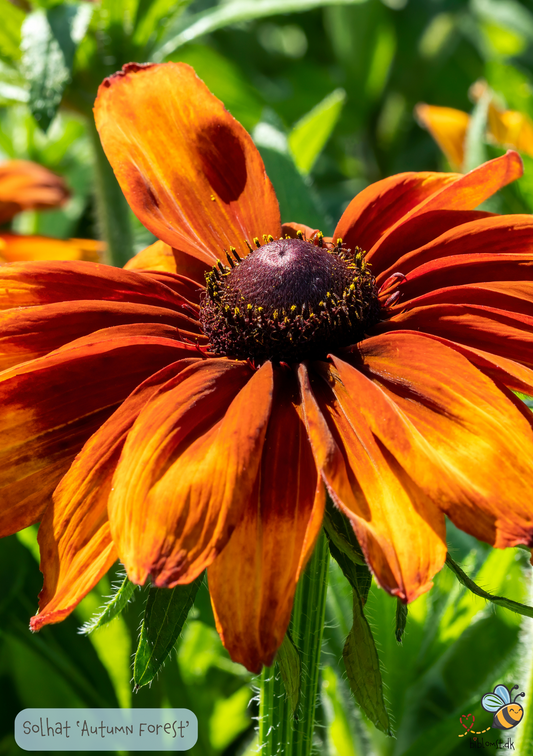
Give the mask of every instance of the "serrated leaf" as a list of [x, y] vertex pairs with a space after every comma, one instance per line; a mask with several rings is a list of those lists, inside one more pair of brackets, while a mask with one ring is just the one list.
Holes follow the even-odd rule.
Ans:
[[404, 632], [406, 626], [408, 613], [408, 609], [407, 605], [403, 603], [400, 599], [397, 599], [396, 611], [395, 620], [396, 618], [395, 636], [398, 643], [402, 642]]
[[184, 44], [204, 35], [233, 24], [283, 13], [301, 12], [321, 7], [337, 5], [354, 5], [364, 3], [368, 0], [253, 0], [235, 0], [199, 13], [187, 19], [186, 26], [170, 38], [158, 49], [154, 53], [153, 58], [156, 62], [160, 62]]
[[378, 729], [388, 735], [392, 735], [389, 717], [383, 698], [383, 686], [378, 656], [373, 635], [363, 610], [363, 604], [358, 592], [353, 590], [353, 626], [346, 640], [343, 652], [343, 657], [350, 687], [359, 706]]
[[446, 564], [454, 573], [459, 582], [474, 594], [505, 608], [514, 613], [533, 618], [533, 607], [502, 597], [493, 595], [484, 590], [471, 580], [461, 568], [448, 554], [446, 558]]
[[134, 660], [134, 672], [133, 677], [136, 689], [148, 684], [154, 679], [178, 638], [192, 606], [197, 592], [203, 580], [203, 574], [194, 581], [187, 585], [180, 585], [173, 589], [157, 588], [150, 589], [143, 620], [139, 642]]
[[102, 608], [100, 612], [93, 617], [80, 628], [79, 632], [83, 634], [90, 634], [95, 630], [105, 625], [121, 613], [130, 600], [137, 586], [129, 580], [126, 576], [108, 602]]
[[46, 131], [56, 114], [66, 86], [70, 81], [74, 56], [77, 46], [85, 34], [93, 10], [89, 3], [81, 5], [70, 4], [58, 5], [46, 10], [40, 9], [30, 14], [26, 19], [22, 28], [22, 36], [23, 66], [30, 85], [29, 103], [32, 114], [42, 130]]
[[289, 146], [297, 166], [304, 175], [309, 174], [333, 131], [342, 111], [346, 98], [346, 92], [340, 88], [332, 92], [296, 123], [289, 135], [288, 140]]
[[301, 686], [301, 663], [299, 654], [288, 632], [287, 632], [279, 649], [277, 654], [276, 659], [287, 695], [289, 701], [291, 712], [293, 716], [297, 709], [299, 703]]

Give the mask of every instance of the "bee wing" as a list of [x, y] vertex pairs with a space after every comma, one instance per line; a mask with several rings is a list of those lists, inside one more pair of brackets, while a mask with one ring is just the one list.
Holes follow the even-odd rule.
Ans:
[[506, 703], [500, 696], [493, 693], [488, 693], [483, 696], [481, 703], [482, 707], [487, 711], [494, 712], [500, 709]]
[[502, 684], [498, 684], [495, 688], [493, 692], [495, 695], [500, 697], [503, 701], [506, 704], [510, 702], [510, 694], [508, 688]]

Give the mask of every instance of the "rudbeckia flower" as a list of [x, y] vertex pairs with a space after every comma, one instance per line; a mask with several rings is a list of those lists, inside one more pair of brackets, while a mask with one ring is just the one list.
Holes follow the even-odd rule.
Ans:
[[[62, 207], [68, 199], [70, 194], [63, 179], [37, 163], [24, 160], [11, 160], [0, 164], [0, 226], [7, 224], [19, 213], [29, 210], [44, 210]], [[0, 230], [0, 262], [12, 262], [22, 260], [81, 260], [99, 261], [106, 247], [99, 241], [80, 239], [65, 240], [37, 235], [22, 235]]]
[[[466, 136], [470, 123], [469, 113], [452, 108], [419, 103], [414, 110], [420, 125], [428, 130], [448, 160], [451, 166], [460, 169], [464, 165]], [[487, 118], [487, 137], [498, 145], [515, 148], [526, 155], [533, 156], [533, 124], [528, 115], [518, 111], [502, 110], [493, 99], [488, 103]], [[477, 101], [488, 88], [482, 82], [477, 82], [471, 89], [472, 95]]]
[[533, 433], [530, 413], [512, 392], [533, 393], [532, 217], [492, 215], [474, 208], [522, 172], [521, 160], [513, 151], [468, 173], [403, 173], [374, 183], [354, 198], [340, 219], [331, 239], [299, 223], [281, 223], [276, 196], [251, 138], [185, 64], [127, 65], [101, 85], [94, 113], [103, 146], [134, 213], [160, 240], [136, 257], [124, 270], [83, 262], [10, 264], [0, 269], [3, 308], [0, 437], [1, 533], [7, 535], [38, 521], [44, 586], [32, 629], [64, 619], [119, 557], [132, 581], [166, 588], [189, 583], [206, 569], [218, 630], [233, 659], [255, 672], [271, 663], [288, 626], [296, 584], [322, 526], [326, 492], [350, 521], [378, 585], [408, 603], [427, 591], [446, 558], [445, 515], [468, 533], [499, 548], [533, 543]]

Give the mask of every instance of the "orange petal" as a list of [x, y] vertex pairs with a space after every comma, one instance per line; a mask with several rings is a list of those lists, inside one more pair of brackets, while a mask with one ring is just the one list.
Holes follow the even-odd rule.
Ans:
[[15, 532], [39, 520], [53, 490], [85, 442], [137, 385], [159, 369], [183, 357], [198, 356], [194, 347], [187, 347], [167, 337], [174, 330], [158, 325], [135, 324], [108, 329], [78, 340], [39, 359], [24, 363], [0, 374], [0, 487], [2, 494], [0, 501], [0, 537]]
[[460, 354], [436, 341], [419, 334], [406, 332], [386, 334], [365, 340], [352, 350], [360, 369], [385, 392], [400, 411], [421, 434], [448, 475], [455, 480], [460, 493], [454, 501], [444, 497], [437, 503], [459, 528], [498, 547], [533, 544], [533, 514], [530, 504], [530, 484], [533, 474], [533, 432], [527, 410], [521, 411], [515, 402]]
[[100, 87], [95, 106], [95, 117], [102, 144], [128, 202], [143, 224], [164, 242], [211, 265], [232, 245], [244, 256], [247, 252], [246, 241], [267, 233], [279, 238], [281, 231], [278, 203], [260, 156], [249, 135], [212, 94], [189, 66], [179, 63], [128, 65], [119, 73], [105, 80]]
[[13, 218], [16, 214], [25, 210], [53, 208], [63, 205], [70, 195], [63, 179], [45, 168], [31, 161], [17, 160], [11, 160], [0, 165], [0, 226]]
[[[510, 265], [513, 258], [509, 253], [522, 253], [523, 265], [521, 275], [519, 266], [514, 266], [516, 275], [525, 279], [529, 277], [525, 272], [526, 259], [532, 260], [531, 253], [526, 251], [533, 246], [533, 221], [531, 215], [513, 215], [511, 216], [492, 216], [473, 220], [451, 228], [418, 248], [413, 248], [402, 256], [398, 255], [391, 269], [405, 273], [412, 282], [406, 285], [403, 300], [412, 296], [411, 291], [423, 286], [425, 291], [446, 286], [445, 279], [453, 285], [472, 282], [470, 269], [475, 266], [477, 270], [476, 278], [477, 282], [490, 280], [493, 274], [489, 261], [505, 266]], [[377, 276], [378, 285], [384, 280], [388, 273], [384, 272]], [[500, 280], [504, 279], [506, 275], [501, 275]]]
[[181, 341], [187, 340], [191, 343], [205, 343], [206, 339], [200, 331], [196, 320], [167, 308], [138, 304], [92, 300], [83, 300], [79, 302], [61, 302], [29, 308], [14, 308], [0, 312], [0, 371], [22, 362], [40, 357], [68, 343], [102, 329], [125, 324], [164, 324], [174, 330], [175, 338]]
[[[320, 378], [311, 379], [305, 366], [301, 364], [299, 373], [308, 430], [316, 462], [334, 501], [350, 519], [369, 565], [381, 586], [404, 601], [412, 601], [432, 586], [431, 578], [444, 565], [446, 550], [444, 517], [432, 500], [402, 466], [392, 451], [377, 441], [360, 407], [369, 394], [370, 403], [376, 399], [365, 378], [347, 366], [352, 376], [351, 385], [343, 387], [335, 373], [323, 365], [330, 386]], [[401, 429], [402, 424], [390, 409], [389, 428]], [[356, 386], [366, 392], [351, 394], [351, 389]], [[387, 403], [381, 401], [382, 412]]]
[[189, 359], [174, 363], [156, 373], [141, 384], [86, 443], [53, 494], [53, 502], [45, 511], [39, 531], [39, 539], [44, 586], [40, 596], [40, 609], [38, 615], [31, 620], [31, 628], [36, 631], [44, 625], [61, 621], [70, 614], [81, 600], [95, 585], [117, 559], [116, 549], [111, 538], [107, 514], [107, 503], [114, 472], [128, 432], [143, 407], [161, 386], [196, 360]]
[[185, 276], [205, 286], [205, 273], [210, 267], [204, 261], [184, 252], [179, 252], [160, 240], [140, 252], [128, 261], [124, 267], [128, 270], [151, 271], [174, 273]]
[[514, 148], [530, 156], [533, 156], [533, 123], [527, 114], [516, 111], [501, 111], [490, 103], [488, 111], [488, 127], [489, 133], [497, 143]]
[[397, 314], [383, 326], [374, 330], [402, 330], [417, 331], [438, 336], [453, 342], [511, 359], [529, 367], [533, 367], [533, 342], [532, 319], [486, 306], [463, 304], [439, 304], [417, 307]]
[[[460, 210], [469, 211], [473, 210], [503, 187], [520, 177], [523, 173], [523, 166], [520, 156], [515, 152], [509, 151], [504, 155], [487, 162], [464, 175], [456, 174], [440, 174], [444, 176], [453, 176], [454, 180], [443, 183], [439, 191], [434, 192], [414, 206], [382, 235], [370, 250], [366, 259], [373, 264], [376, 275], [383, 272], [387, 266], [391, 264], [390, 259], [387, 264], [381, 262], [380, 254], [381, 246], [387, 243], [388, 236], [397, 232], [401, 234], [401, 228], [406, 221], [416, 216], [436, 211], [449, 210], [453, 211]], [[388, 209], [379, 203], [383, 211], [387, 213]], [[374, 211], [379, 214], [379, 207]], [[358, 243], [354, 237], [354, 243]]]
[[98, 263], [102, 258], [105, 250], [105, 244], [95, 240], [74, 239], [64, 240], [41, 236], [27, 236], [4, 233], [0, 235], [0, 260], [8, 262], [57, 260], [69, 261], [74, 260], [84, 260]]
[[52, 261], [40, 262], [11, 263], [0, 267], [0, 309], [4, 309], [80, 300], [108, 300], [144, 304], [169, 308], [179, 311], [183, 309], [181, 302], [173, 290], [158, 282], [152, 277], [136, 271], [128, 271], [106, 265], [77, 261], [69, 262]]
[[130, 433], [114, 478], [109, 510], [113, 538], [131, 581], [143, 584], [150, 574], [156, 586], [173, 587], [179, 583], [189, 583], [211, 563], [225, 544], [241, 516], [243, 508], [250, 495], [257, 474], [272, 399], [272, 366], [267, 362], [254, 374], [246, 363], [214, 359], [189, 368], [167, 384], [142, 412]]
[[407, 260], [410, 254], [427, 247], [436, 239], [450, 230], [471, 222], [485, 218], [495, 217], [493, 214], [481, 211], [445, 210], [437, 210], [413, 216], [397, 227], [379, 243], [379, 255], [377, 251], [373, 256], [373, 267], [379, 281], [383, 281], [394, 272], [400, 270], [400, 264], [404, 256]]
[[241, 663], [254, 673], [259, 672], [262, 665], [270, 665], [284, 637], [290, 618], [297, 582], [314, 546], [321, 527], [325, 502], [324, 486], [318, 478], [304, 423], [301, 417], [297, 392], [292, 376], [277, 371], [273, 408], [264, 444], [260, 472], [253, 492], [245, 506], [240, 521], [226, 546], [208, 570], [209, 586], [218, 631], [233, 660]]
[[452, 108], [428, 105], [421, 103], [415, 107], [416, 117], [420, 125], [429, 131], [452, 166], [460, 171], [464, 161], [464, 148], [466, 135], [471, 117], [467, 113]]

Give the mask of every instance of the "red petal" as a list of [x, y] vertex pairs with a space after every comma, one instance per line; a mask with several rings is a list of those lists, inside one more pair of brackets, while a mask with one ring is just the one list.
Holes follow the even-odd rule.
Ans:
[[187, 65], [179, 63], [168, 63], [160, 65], [126, 65], [122, 72], [106, 79], [100, 87], [95, 106], [95, 117], [102, 144], [128, 202], [143, 224], [164, 242], [211, 265], [233, 244], [243, 256], [247, 252], [246, 241], [267, 233], [279, 238], [281, 230], [278, 205], [273, 188], [266, 175], [262, 160], [251, 138]]
[[40, 596], [40, 612], [31, 622], [31, 629], [36, 630], [47, 624], [61, 621], [70, 614], [80, 601], [96, 584], [117, 558], [116, 550], [111, 538], [107, 514], [107, 503], [115, 469], [128, 432], [142, 409], [161, 386], [196, 360], [182, 360], [165, 367], [142, 383], [87, 442], [54, 492], [53, 502], [45, 511], [39, 532], [39, 538], [44, 586]]
[[218, 631], [233, 660], [241, 663], [253, 672], [258, 673], [263, 665], [271, 666], [275, 654], [283, 639], [289, 622], [298, 578], [312, 551], [321, 527], [325, 502], [324, 487], [317, 475], [304, 424], [300, 416], [297, 388], [291, 375], [278, 372], [272, 412], [263, 449], [260, 472], [253, 493], [245, 506], [240, 521], [229, 542], [208, 570], [210, 592]]
[[[7, 370], [0, 374], [0, 488], [2, 492], [0, 516], [0, 535], [7, 535], [39, 520], [53, 490], [85, 442], [137, 385], [159, 369], [183, 357], [197, 356], [195, 350], [165, 337], [165, 327], [152, 325], [147, 327], [138, 324], [108, 329], [79, 340], [43, 357]], [[162, 336], [143, 336], [145, 329], [153, 335], [158, 328]]]
[[210, 564], [225, 544], [238, 521], [255, 482], [271, 405], [272, 387], [272, 367], [267, 362], [254, 374], [245, 363], [216, 359], [193, 366], [168, 383], [141, 413], [130, 433], [114, 478], [109, 513], [114, 541], [131, 580], [143, 584], [150, 574], [155, 585], [168, 587], [190, 582]]

